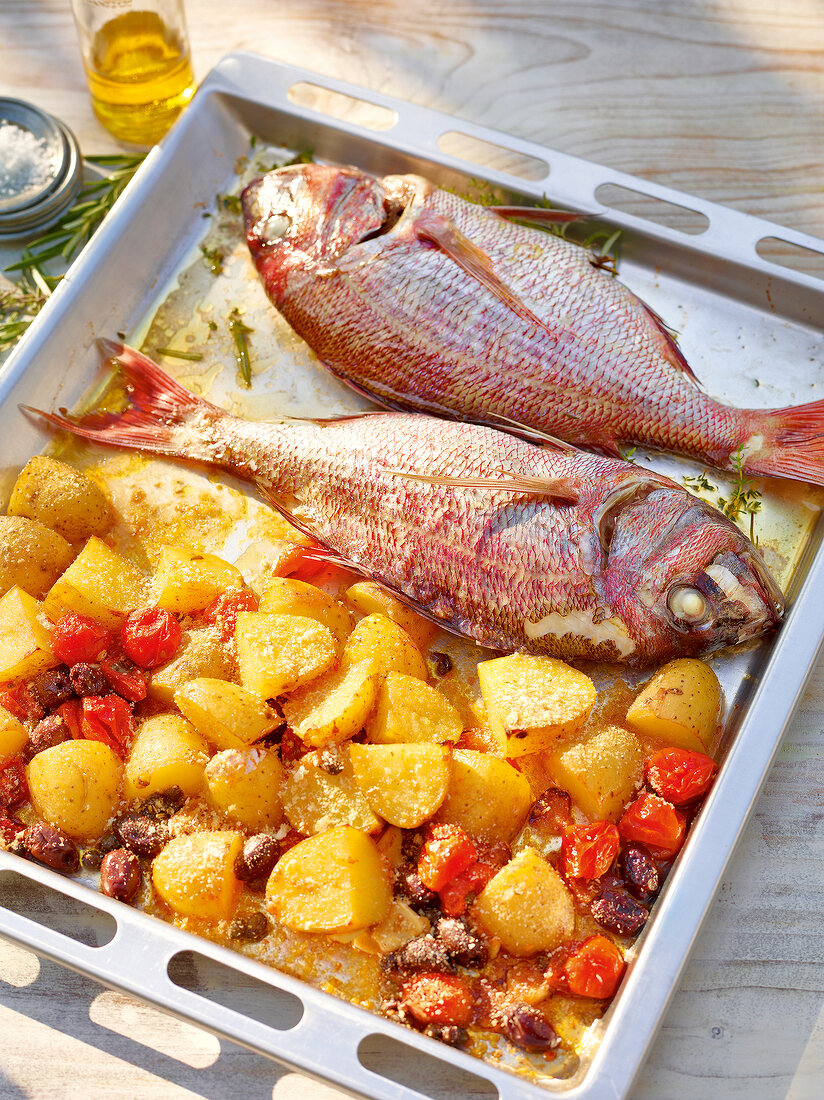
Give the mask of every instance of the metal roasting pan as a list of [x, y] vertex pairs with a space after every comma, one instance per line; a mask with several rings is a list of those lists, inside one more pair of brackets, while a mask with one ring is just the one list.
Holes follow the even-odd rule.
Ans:
[[[295, 149], [311, 148], [318, 159], [355, 164], [375, 173], [417, 171], [452, 187], [480, 178], [530, 202], [547, 195], [556, 205], [594, 214], [625, 231], [621, 277], [681, 332], [681, 346], [712, 393], [740, 405], [783, 405], [814, 399], [820, 365], [824, 286], [816, 277], [780, 266], [758, 254], [758, 243], [770, 237], [821, 253], [822, 242], [756, 218], [426, 109], [244, 52], [229, 55], [211, 72], [182, 118], [147, 161], [0, 372], [0, 502], [5, 500], [18, 468], [49, 439], [18, 413], [18, 402], [46, 408], [73, 407], [88, 390], [98, 368], [95, 337], [136, 330], [167, 288], [180, 262], [205, 233], [202, 215], [233, 177], [235, 159], [249, 150], [250, 135]], [[532, 1100], [557, 1092], [571, 1099], [624, 1097], [635, 1079], [820, 650], [824, 565], [820, 522], [812, 530], [789, 587], [789, 615], [774, 640], [715, 663], [730, 706], [724, 767], [641, 939], [630, 951], [631, 966], [619, 994], [598, 1029], [601, 1040], [574, 1078], [538, 1083], [423, 1037], [254, 961], [106, 898], [82, 883], [0, 851], [0, 936], [111, 986], [123, 990], [279, 1062], [330, 1081], [356, 1095], [415, 1100], [432, 1077], [430, 1057], [452, 1066], [453, 1096], [498, 1094], [511, 1100]], [[599, 199], [616, 186], [694, 213], [677, 229], [607, 207]], [[416, 1055], [404, 1061], [419, 1068], [414, 1087], [383, 1074], [371, 1052], [394, 1041]], [[376, 114], [379, 129], [338, 109], [350, 97]]]

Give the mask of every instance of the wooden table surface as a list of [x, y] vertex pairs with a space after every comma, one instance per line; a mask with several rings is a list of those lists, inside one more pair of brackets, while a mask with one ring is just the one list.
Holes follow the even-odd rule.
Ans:
[[[241, 47], [413, 101], [685, 190], [824, 238], [824, 14], [817, 0], [434, 0], [236, 0], [228, 5], [186, 0], [196, 73], [200, 78], [225, 53]], [[681, 1100], [702, 1096], [772, 1100], [814, 1100], [824, 1094], [824, 748], [824, 665], [813, 677], [634, 1092], [635, 1100]], [[343, 1095], [97, 985], [0, 942], [0, 1098], [229, 1097], [325, 1100]], [[1, 0], [0, 5], [0, 93], [29, 99], [67, 122], [88, 154], [117, 148], [91, 113], [67, 0]], [[433, 1095], [459, 1097], [446, 1081], [433, 1083]]]

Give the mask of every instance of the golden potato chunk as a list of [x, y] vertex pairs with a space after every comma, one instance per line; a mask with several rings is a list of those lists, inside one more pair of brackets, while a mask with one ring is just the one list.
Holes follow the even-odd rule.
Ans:
[[148, 695], [169, 706], [173, 703], [176, 692], [195, 679], [205, 678], [222, 681], [233, 680], [236, 675], [236, 663], [230, 648], [223, 642], [217, 627], [207, 627], [184, 632], [180, 650], [174, 659], [151, 673], [148, 686]]
[[351, 631], [351, 616], [349, 611], [320, 588], [301, 580], [289, 578], [273, 578], [267, 585], [261, 597], [259, 611], [264, 613], [287, 614], [296, 615], [316, 620], [328, 628], [335, 637], [339, 650], [343, 647]]
[[574, 934], [575, 914], [572, 898], [561, 878], [551, 865], [532, 848], [525, 848], [511, 859], [490, 881], [477, 898], [471, 910], [472, 917], [487, 933], [498, 938], [506, 950], [515, 955], [530, 955], [542, 951], [550, 951]]
[[318, 753], [307, 753], [287, 776], [282, 789], [282, 798], [285, 815], [294, 829], [306, 836], [324, 832], [336, 826], [348, 825], [366, 833], [378, 832], [384, 823], [373, 811], [354, 780], [351, 762], [345, 749], [327, 749], [323, 757], [325, 765], [331, 757], [337, 770], [331, 773], [321, 766]]
[[0, 762], [9, 757], [15, 756], [22, 750], [28, 739], [28, 734], [24, 725], [4, 707], [0, 705]]
[[489, 724], [493, 734], [507, 738], [506, 756], [512, 758], [541, 751], [574, 734], [588, 718], [596, 699], [596, 688], [589, 677], [561, 661], [550, 657], [514, 654], [480, 663], [477, 669]]
[[388, 915], [392, 900], [392, 887], [375, 844], [367, 835], [349, 826], [340, 826], [300, 842], [283, 855], [270, 875], [266, 890], [267, 907], [278, 924], [295, 931], [337, 933], [356, 931], [381, 922]]
[[367, 660], [350, 666], [343, 670], [327, 672], [295, 692], [284, 702], [283, 713], [289, 725], [300, 739], [316, 749], [348, 739], [360, 731], [374, 706], [377, 694], [377, 678], [372, 662]]
[[34, 456], [25, 466], [15, 482], [8, 508], [9, 514], [29, 518], [38, 521], [71, 542], [106, 533], [111, 523], [109, 501], [97, 483], [85, 474], [62, 462], [46, 456]]
[[452, 773], [447, 795], [436, 816], [437, 821], [460, 826], [471, 835], [484, 839], [510, 841], [521, 827], [533, 800], [529, 783], [523, 775], [508, 761], [486, 753], [463, 749], [455, 749], [452, 756]]
[[371, 742], [385, 744], [413, 742], [445, 743], [458, 741], [464, 727], [456, 709], [443, 694], [417, 677], [391, 671], [387, 675], [378, 695], [376, 708], [367, 725], [367, 733]]
[[221, 751], [211, 758], [206, 766], [205, 775], [208, 799], [213, 806], [253, 832], [259, 832], [279, 824], [283, 816], [280, 792], [283, 775], [283, 768], [276, 753], [260, 748], [231, 749]]
[[375, 813], [391, 824], [403, 828], [415, 828], [434, 814], [445, 798], [449, 785], [451, 771], [449, 750], [440, 745], [424, 743], [409, 743], [392, 745], [371, 745], [351, 744], [349, 751], [355, 778], [363, 794]]
[[547, 762], [549, 772], [556, 784], [569, 792], [576, 804], [592, 819], [604, 819], [616, 822], [643, 777], [644, 751], [635, 735], [619, 726], [612, 725], [596, 731], [580, 742], [561, 747], [550, 756]]
[[238, 614], [235, 635], [241, 684], [248, 690], [264, 698], [275, 698], [315, 679], [328, 669], [336, 660], [336, 645], [334, 637], [329, 629], [315, 620], [303, 616], [254, 612], [242, 612]]
[[155, 605], [171, 612], [188, 614], [206, 608], [219, 594], [245, 586], [242, 575], [236, 567], [215, 555], [196, 552], [184, 547], [175, 545], [162, 547], [160, 560], [151, 583]]
[[75, 612], [94, 619], [110, 629], [117, 630], [128, 611], [141, 607], [145, 602], [145, 581], [143, 575], [130, 563], [93, 535], [88, 541], [82, 551], [51, 588], [44, 601], [44, 611], [54, 622], [67, 612]]
[[123, 765], [116, 753], [100, 741], [70, 740], [43, 751], [34, 756], [26, 770], [32, 803], [39, 817], [73, 837], [80, 839], [95, 839], [103, 834], [118, 802]]
[[219, 749], [243, 749], [255, 743], [282, 723], [278, 714], [259, 697], [240, 686], [223, 680], [207, 677], [199, 677], [184, 684], [174, 695], [175, 705], [200, 734]]
[[199, 794], [204, 786], [204, 771], [209, 758], [208, 744], [185, 718], [172, 714], [161, 714], [147, 719], [138, 729], [126, 767], [124, 782], [124, 794], [128, 800], [141, 799], [177, 786], [188, 796]]
[[42, 598], [69, 565], [75, 556], [74, 550], [62, 536], [37, 521], [19, 516], [0, 515], [0, 595], [16, 585], [37, 598]]
[[181, 915], [213, 921], [228, 919], [233, 914], [243, 885], [234, 875], [234, 863], [243, 846], [243, 836], [233, 831], [209, 831], [173, 837], [152, 863], [152, 882], [157, 893], [164, 903]]
[[366, 616], [374, 613], [386, 615], [410, 636], [417, 647], [422, 650], [429, 646], [439, 627], [403, 603], [384, 588], [373, 581], [359, 581], [346, 590], [345, 597], [354, 608]]
[[667, 744], [693, 751], [708, 752], [715, 738], [718, 724], [722, 697], [720, 684], [713, 670], [700, 659], [682, 658], [669, 662], [659, 670], [636, 697], [627, 714], [627, 723], [642, 734]]
[[0, 682], [33, 675], [60, 663], [50, 648], [51, 639], [47, 620], [43, 612], [43, 605], [19, 587], [14, 587], [0, 599]]
[[358, 623], [349, 637], [344, 648], [341, 660], [342, 668], [364, 660], [373, 660], [375, 671], [384, 676], [392, 670], [427, 680], [428, 674], [424, 659], [410, 636], [387, 616], [382, 614], [370, 614]]

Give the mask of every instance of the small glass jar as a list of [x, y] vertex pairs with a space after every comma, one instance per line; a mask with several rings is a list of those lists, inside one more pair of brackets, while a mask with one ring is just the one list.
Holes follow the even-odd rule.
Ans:
[[182, 0], [71, 0], [95, 116], [116, 138], [138, 145], [151, 145], [162, 137], [194, 93], [195, 85]]
[[0, 241], [33, 235], [57, 220], [75, 197], [82, 181], [83, 163], [77, 141], [69, 129], [59, 119], [20, 99], [0, 98]]

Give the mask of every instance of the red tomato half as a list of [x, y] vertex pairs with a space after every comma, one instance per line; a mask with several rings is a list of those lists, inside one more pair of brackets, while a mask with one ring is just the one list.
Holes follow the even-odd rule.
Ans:
[[580, 825], [569, 825], [564, 829], [561, 850], [562, 867], [565, 875], [569, 878], [597, 879], [606, 873], [618, 855], [620, 840], [618, 830], [615, 825], [607, 821], [597, 821], [588, 824]]
[[595, 935], [590, 937], [571, 955], [567, 959], [563, 967], [563, 975], [570, 991], [576, 995], [602, 999], [612, 996], [618, 986], [625, 968], [625, 964], [620, 951], [615, 944], [604, 936]]
[[656, 795], [644, 792], [627, 808], [618, 824], [618, 831], [624, 839], [643, 844], [653, 850], [653, 854], [665, 858], [675, 855], [683, 844], [686, 822], [684, 815], [675, 810], [673, 805]]
[[256, 612], [260, 603], [251, 591], [237, 591], [220, 595], [204, 610], [202, 618], [205, 623], [216, 625], [223, 641], [228, 641], [234, 637], [238, 613], [242, 611]]
[[133, 734], [133, 720], [131, 711], [127, 702], [119, 696], [113, 694], [105, 696], [87, 696], [82, 699], [81, 729], [83, 738], [99, 741], [107, 745], [124, 759]]
[[433, 826], [429, 831], [425, 842], [421, 850], [418, 863], [418, 874], [423, 884], [430, 889], [439, 892], [451, 880], [465, 871], [477, 860], [478, 854], [477, 848], [466, 832], [458, 826], [445, 824]]
[[91, 618], [72, 612], [61, 617], [53, 626], [51, 638], [51, 649], [60, 661], [70, 666], [82, 662], [92, 663], [97, 661], [101, 654], [112, 646], [113, 636], [109, 630]]
[[682, 805], [704, 796], [709, 791], [718, 768], [712, 758], [705, 754], [676, 747], [662, 749], [649, 756], [645, 763], [645, 780], [650, 787], [663, 798], [676, 805]]
[[504, 864], [508, 861], [510, 854], [507, 845], [490, 846], [481, 852], [478, 859], [465, 870], [446, 883], [439, 891], [442, 911], [449, 916], [458, 916], [464, 913], [471, 898], [476, 897]]
[[474, 1004], [470, 989], [465, 981], [458, 976], [438, 973], [423, 973], [414, 977], [403, 986], [401, 1001], [403, 1005], [420, 1023], [447, 1026], [466, 1026], [472, 1022], [474, 1011]]
[[29, 685], [22, 681], [11, 687], [0, 688], [0, 704], [11, 714], [21, 722], [32, 720], [38, 721], [43, 717], [44, 711], [43, 707], [34, 699], [28, 686]]
[[132, 702], [138, 702], [146, 698], [147, 690], [146, 681], [142, 672], [129, 662], [127, 667], [123, 662], [111, 658], [107, 658], [100, 661], [100, 665], [106, 680], [113, 691]]
[[169, 612], [159, 608], [147, 608], [131, 612], [126, 617], [121, 628], [121, 643], [125, 654], [137, 665], [143, 668], [154, 668], [172, 659], [176, 654], [181, 642], [181, 628], [176, 618]]

